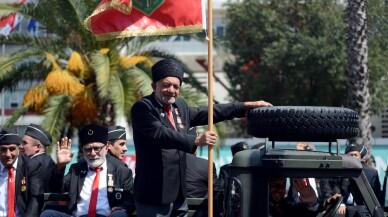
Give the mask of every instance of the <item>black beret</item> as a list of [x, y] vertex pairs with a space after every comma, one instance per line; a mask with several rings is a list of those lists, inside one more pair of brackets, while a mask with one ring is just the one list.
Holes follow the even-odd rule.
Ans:
[[183, 69], [180, 64], [176, 61], [171, 59], [163, 59], [153, 65], [152, 69], [152, 76], [153, 82], [156, 82], [165, 77], [176, 77], [180, 80], [180, 84], [182, 84], [183, 77], [184, 73]]
[[107, 145], [108, 129], [105, 127], [92, 124], [89, 124], [82, 128], [80, 132], [79, 133], [80, 145], [83, 146], [89, 143], [99, 142]]
[[110, 126], [112, 127], [108, 127], [108, 136], [107, 140], [110, 141], [118, 139], [121, 139], [126, 140], [126, 131], [124, 127], [120, 126]]
[[25, 132], [25, 135], [31, 136], [31, 137], [36, 139], [40, 141], [44, 146], [49, 146], [52, 142], [52, 138], [50, 134], [42, 128], [39, 126], [34, 124], [30, 124], [27, 128]]
[[0, 131], [0, 145], [7, 145], [14, 144], [19, 145], [21, 142], [21, 140], [19, 136], [15, 130], [14, 129], [10, 129], [4, 128]]
[[231, 146], [232, 155], [234, 156], [237, 152], [245, 150], [248, 150], [249, 148], [249, 147], [246, 142], [239, 142]]
[[345, 149], [345, 154], [348, 154], [349, 152], [358, 151], [360, 154], [361, 155], [361, 159], [365, 157], [367, 155], [368, 151], [365, 146], [361, 145], [353, 144], [349, 144], [351, 145], [347, 145], [347, 147]]

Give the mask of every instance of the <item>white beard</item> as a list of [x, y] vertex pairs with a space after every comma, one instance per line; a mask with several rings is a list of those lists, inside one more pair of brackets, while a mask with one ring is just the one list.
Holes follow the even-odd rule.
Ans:
[[85, 157], [85, 159], [89, 167], [96, 168], [100, 166], [104, 163], [106, 159], [106, 155], [100, 155], [102, 156], [97, 156], [93, 159], [89, 159]]

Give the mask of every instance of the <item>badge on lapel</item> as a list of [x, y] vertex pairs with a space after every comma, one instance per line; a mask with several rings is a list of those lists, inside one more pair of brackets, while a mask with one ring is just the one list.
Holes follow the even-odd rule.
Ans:
[[114, 181], [113, 180], [113, 174], [108, 174], [108, 185], [107, 183], [108, 188], [108, 192], [111, 192], [109, 193], [113, 192]]
[[24, 176], [21, 181], [21, 191], [24, 192], [27, 190], [26, 183], [26, 179]]
[[162, 108], [159, 109], [160, 117], [164, 118], [162, 117], [166, 117], [165, 116], [164, 112]]
[[175, 114], [176, 114], [177, 124], [179, 128], [184, 129], [184, 127], [181, 116], [179, 112], [178, 108], [174, 108]]

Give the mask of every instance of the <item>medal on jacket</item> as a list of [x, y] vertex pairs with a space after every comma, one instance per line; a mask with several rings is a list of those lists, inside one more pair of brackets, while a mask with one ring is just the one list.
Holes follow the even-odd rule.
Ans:
[[162, 117], [165, 117], [164, 111], [161, 107], [159, 110], [160, 116], [160, 117], [164, 118]]
[[113, 175], [112, 174], [108, 174], [108, 185], [107, 183], [108, 187], [108, 192], [113, 192], [114, 181], [113, 180]]
[[27, 188], [26, 187], [26, 179], [24, 176], [21, 181], [21, 191], [24, 192], [25, 192]]
[[176, 114], [177, 124], [179, 128], [183, 129], [184, 127], [183, 123], [182, 122], [182, 121], [178, 108], [174, 108], [175, 114]]

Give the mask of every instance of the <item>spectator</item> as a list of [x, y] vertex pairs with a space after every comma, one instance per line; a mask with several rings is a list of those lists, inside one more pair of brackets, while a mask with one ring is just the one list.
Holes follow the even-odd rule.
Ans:
[[40, 165], [38, 161], [19, 155], [19, 151], [20, 139], [17, 133], [12, 129], [5, 129], [5, 128], [0, 131], [0, 216], [17, 217], [15, 216], [32, 217], [37, 217], [43, 205], [43, 183]]
[[57, 145], [57, 168], [56, 173], [53, 179], [55, 183], [61, 183], [55, 190], [58, 192], [68, 192], [70, 198], [68, 204], [66, 213], [53, 210], [45, 210], [40, 217], [59, 217], [82, 216], [94, 217], [99, 216], [122, 217], [130, 216], [134, 211], [134, 206], [132, 192], [132, 173], [130, 169], [114, 162], [107, 152], [107, 143], [108, 131], [105, 127], [94, 125], [87, 125], [79, 132], [80, 142], [84, 155], [85, 160], [71, 165], [68, 174], [64, 177], [64, 171], [66, 166], [72, 159], [73, 154], [71, 151], [71, 140], [67, 138], [63, 138]]
[[378, 171], [375, 169], [367, 166], [365, 162], [365, 159], [368, 153], [368, 151], [365, 146], [361, 145], [353, 144], [351, 144], [347, 146], [345, 150], [345, 154], [349, 155], [354, 157], [361, 162], [363, 169], [364, 172], [368, 181], [374, 192], [380, 203], [381, 204], [385, 204], [382, 200], [383, 195], [382, 194], [380, 181], [379, 180]]

